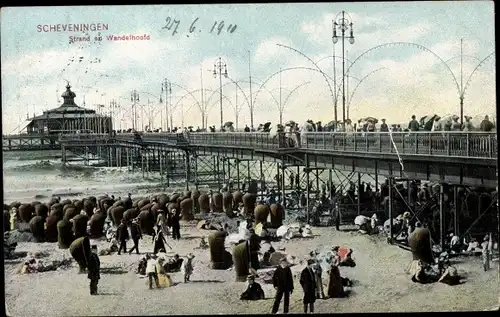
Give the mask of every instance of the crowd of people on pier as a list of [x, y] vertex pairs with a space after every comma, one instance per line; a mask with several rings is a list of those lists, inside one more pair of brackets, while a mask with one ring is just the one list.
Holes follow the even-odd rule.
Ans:
[[[157, 129], [146, 128], [144, 132], [149, 133], [157, 133], [161, 132], [178, 133], [213, 132], [270, 132], [275, 129], [285, 132], [388, 132], [390, 131], [395, 132], [442, 131], [474, 131], [491, 132], [495, 127], [496, 122], [491, 120], [490, 116], [486, 115], [479, 122], [478, 117], [464, 116], [462, 124], [460, 121], [460, 117], [456, 115], [450, 115], [443, 117], [436, 115], [425, 116], [417, 120], [416, 114], [412, 116], [405, 128], [400, 124], [389, 124], [386, 119], [382, 118], [379, 124], [379, 120], [373, 117], [368, 117], [360, 119], [353, 123], [352, 119], [347, 119], [345, 123], [332, 121], [324, 125], [321, 121], [307, 120], [304, 124], [299, 124], [294, 121], [289, 121], [284, 124], [278, 124], [274, 128], [271, 122], [262, 123], [255, 127], [250, 127], [247, 125], [242, 129], [236, 129], [233, 122], [227, 122], [219, 128], [214, 125], [203, 128], [190, 126], [186, 127], [178, 127], [168, 128], [163, 132], [161, 128]], [[136, 131], [133, 129], [119, 130], [116, 133], [130, 133]]]

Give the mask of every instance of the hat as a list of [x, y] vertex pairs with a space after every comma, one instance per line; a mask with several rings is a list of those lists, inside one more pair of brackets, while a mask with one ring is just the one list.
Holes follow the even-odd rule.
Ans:
[[187, 256], [188, 259], [192, 259], [196, 257], [191, 253], [190, 252]]
[[255, 280], [255, 276], [252, 274], [251, 274], [247, 276], [247, 281], [254, 280]]
[[332, 246], [332, 251], [337, 251], [341, 248], [338, 246], [334, 246], [333, 248]]
[[410, 216], [410, 212], [407, 211], [403, 213], [403, 218], [409, 218]]

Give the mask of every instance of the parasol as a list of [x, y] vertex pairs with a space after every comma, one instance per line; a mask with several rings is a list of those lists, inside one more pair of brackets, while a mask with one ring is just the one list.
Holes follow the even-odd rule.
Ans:
[[334, 120], [333, 120], [329, 122], [324, 126], [329, 127], [335, 127], [337, 124], [338, 123]]
[[224, 123], [224, 127], [228, 127], [233, 125], [234, 123], [230, 121]]
[[425, 129], [423, 130], [431, 131], [433, 124], [436, 118], [441, 118], [437, 115], [435, 114], [433, 115], [428, 115], [421, 118], [419, 124]]
[[373, 117], [368, 117], [361, 119], [362, 121], [369, 122], [373, 122], [374, 124], [378, 123], [378, 119], [377, 119]]
[[452, 121], [452, 119], [455, 115], [452, 114], [448, 114], [444, 116], [439, 119], [443, 122]]

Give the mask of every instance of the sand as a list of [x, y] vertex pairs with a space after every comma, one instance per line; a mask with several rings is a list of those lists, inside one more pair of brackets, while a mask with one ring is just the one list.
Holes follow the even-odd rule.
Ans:
[[[199, 243], [199, 237], [208, 235], [208, 231], [195, 229], [192, 223], [183, 225], [181, 229], [184, 238], [179, 241], [167, 240], [177, 253], [184, 256], [190, 252], [195, 254], [193, 275], [189, 284], [180, 283], [170, 288], [148, 290], [147, 279], [138, 277], [135, 273], [140, 255], [133, 254], [101, 256], [101, 277], [98, 296], [89, 296], [89, 281], [86, 274], [77, 274], [76, 263], [70, 269], [25, 275], [14, 273], [20, 262], [6, 261], [5, 268], [6, 302], [9, 313], [13, 316], [55, 316], [197, 314], [225, 314], [270, 313], [273, 302], [274, 291], [271, 285], [260, 282], [268, 299], [263, 301], [247, 302], [238, 299], [247, 284], [235, 282], [235, 272], [231, 269], [222, 271], [209, 269], [209, 250], [194, 249]], [[351, 297], [344, 299], [317, 300], [316, 313], [345, 312], [390, 312], [481, 311], [498, 305], [499, 284], [497, 262], [492, 263], [492, 269], [484, 273], [480, 258], [452, 259], [459, 273], [467, 276], [467, 282], [457, 286], [450, 286], [440, 283], [425, 285], [413, 283], [404, 272], [411, 259], [411, 253], [396, 246], [387, 245], [383, 236], [367, 236], [354, 232], [337, 232], [332, 228], [313, 228], [314, 238], [275, 243], [275, 247], [286, 246], [286, 252], [303, 259], [310, 250], [320, 246], [342, 245], [354, 249], [355, 268], [340, 268], [341, 274], [354, 281]], [[57, 250], [57, 244], [20, 243], [15, 251], [50, 251], [53, 258], [69, 257], [69, 250]], [[291, 297], [290, 312], [302, 312], [302, 291], [299, 284], [298, 275], [304, 266], [298, 265], [291, 268], [294, 274], [295, 290]], [[151, 239], [147, 237], [140, 245], [140, 252], [152, 251]], [[181, 273], [172, 273], [174, 284], [182, 280]], [[100, 246], [108, 245], [103, 241], [93, 241]], [[324, 283], [327, 284], [327, 276], [323, 273]]]

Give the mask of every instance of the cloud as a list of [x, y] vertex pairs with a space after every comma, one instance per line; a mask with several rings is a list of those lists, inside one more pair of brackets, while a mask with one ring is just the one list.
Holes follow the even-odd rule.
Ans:
[[276, 45], [278, 43], [286, 45], [293, 45], [292, 41], [288, 39], [280, 37], [274, 37], [263, 41], [258, 44], [255, 54], [255, 59], [264, 62], [268, 61], [273, 58], [274, 59], [279, 58], [280, 55], [284, 54], [283, 49]]
[[[232, 35], [187, 37], [159, 36], [149, 41], [107, 42], [100, 47], [93, 45], [82, 47], [70, 46], [66, 49], [50, 46], [38, 38], [29, 37], [19, 38], [19, 44], [35, 41], [44, 49], [33, 52], [29, 43], [4, 56], [2, 45], [2, 99], [3, 130], [9, 132], [18, 125], [19, 117], [59, 106], [57, 99], [64, 90], [65, 79], [70, 80], [77, 97], [77, 103], [83, 106], [83, 95], [87, 108], [99, 103], [108, 104], [114, 98], [121, 104], [121, 108], [115, 109], [116, 121], [124, 127], [131, 127], [132, 120], [130, 94], [133, 89], [140, 93], [139, 119], [159, 127], [162, 116], [165, 123], [165, 93], [160, 104], [161, 82], [166, 78], [174, 83], [172, 90], [174, 125], [202, 126], [199, 105], [204, 101], [207, 112], [209, 125], [218, 125], [220, 120], [220, 80], [213, 76], [214, 61], [221, 55], [227, 65], [229, 78], [222, 77], [222, 84], [224, 121], [235, 121], [238, 114], [240, 127], [250, 123], [249, 102], [254, 104], [255, 124], [265, 121], [278, 121], [281, 103], [283, 120], [300, 120], [309, 118], [326, 122], [333, 119], [334, 102], [331, 90], [342, 92], [342, 68], [340, 58], [336, 59], [336, 88], [333, 81], [331, 22], [335, 16], [322, 9], [312, 9], [305, 22], [307, 10], [303, 9], [304, 22], [286, 23], [286, 19], [266, 31]], [[445, 60], [459, 82], [459, 75], [462, 67], [465, 82], [478, 63], [474, 56], [481, 59], [494, 49], [488, 42], [489, 35], [483, 34], [478, 38], [460, 33], [462, 29], [449, 22], [438, 33], [434, 23], [426, 20], [425, 14], [413, 13], [403, 20], [388, 17], [378, 8], [367, 13], [353, 10], [355, 44], [345, 44], [349, 60], [357, 60], [349, 73], [349, 81], [345, 83], [346, 99], [350, 117], [383, 116], [390, 122], [405, 122], [411, 114], [425, 114], [435, 112], [440, 114], [457, 113], [459, 101], [456, 83], [444, 63], [430, 53], [413, 45], [385, 45], [373, 50], [357, 59], [362, 53], [375, 46], [392, 42], [415, 42], [426, 46]], [[492, 58], [476, 71], [467, 88], [464, 105], [466, 113], [492, 113], [495, 108], [496, 89], [495, 74], [495, 59]], [[275, 44], [289, 45], [318, 62], [324, 74], [316, 70], [316, 66], [297, 52]], [[252, 99], [250, 97], [248, 49], [251, 51]], [[342, 97], [339, 93], [337, 103], [338, 118], [342, 118]], [[460, 37], [465, 38], [463, 47], [464, 59], [460, 68]], [[67, 66], [69, 58], [83, 56], [84, 60]], [[462, 15], [456, 12], [449, 15], [458, 25]], [[131, 34], [155, 33], [142, 27]], [[341, 46], [337, 43], [335, 49], [338, 58]], [[89, 63], [94, 58], [100, 59], [101, 63]], [[276, 19], [267, 16], [269, 23]]]

